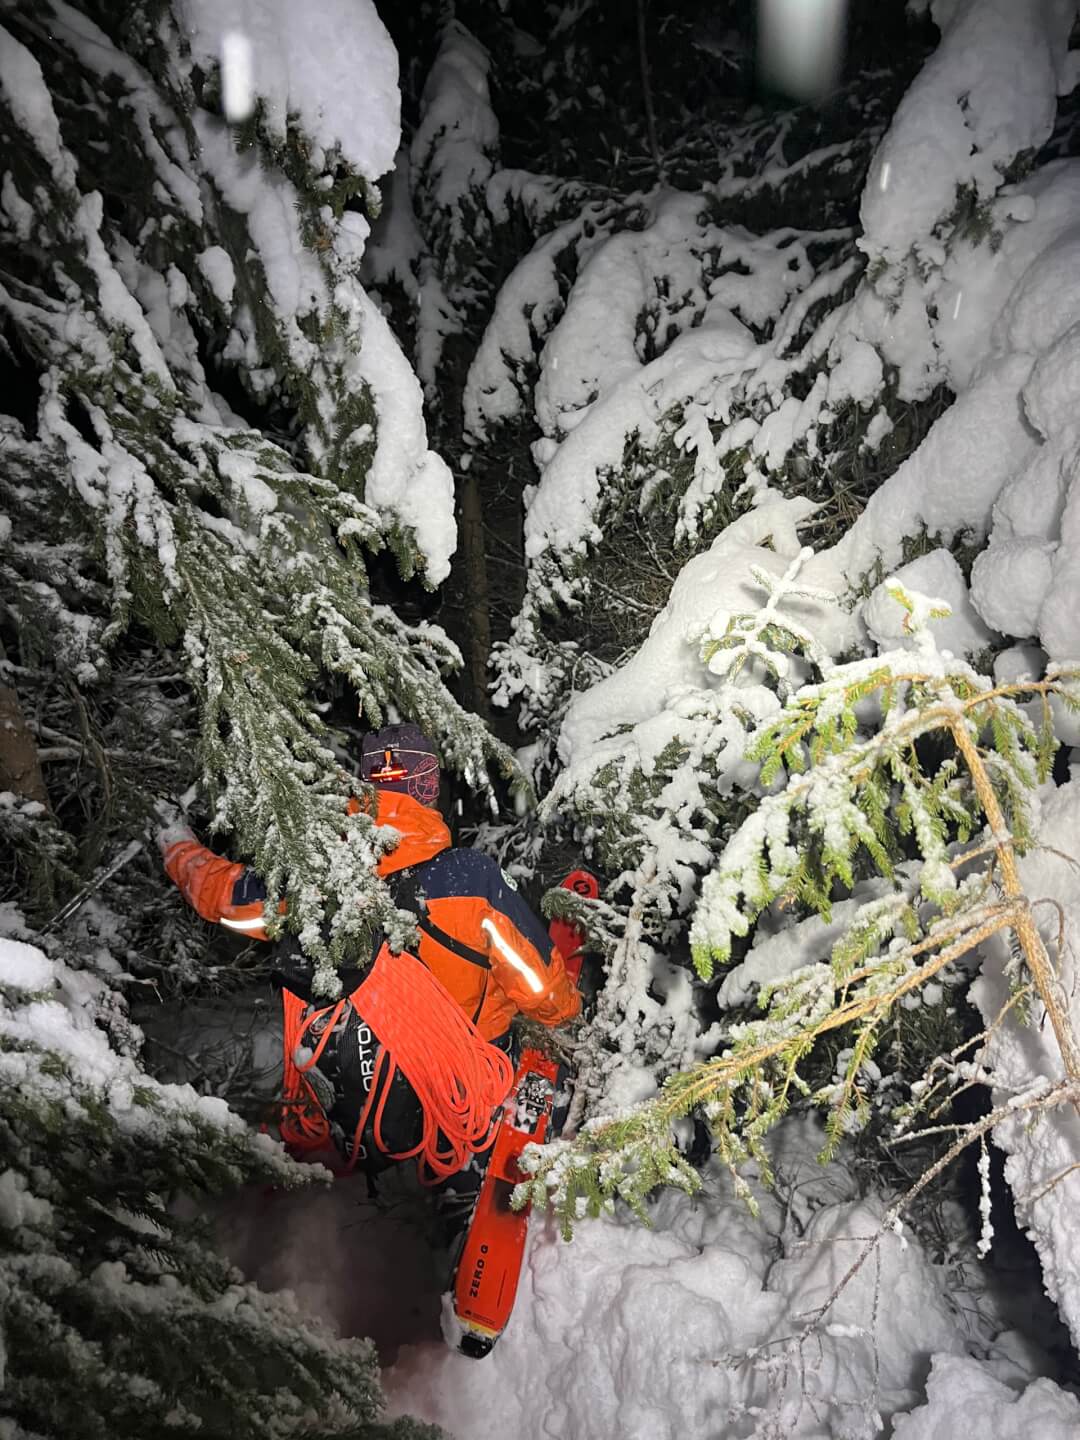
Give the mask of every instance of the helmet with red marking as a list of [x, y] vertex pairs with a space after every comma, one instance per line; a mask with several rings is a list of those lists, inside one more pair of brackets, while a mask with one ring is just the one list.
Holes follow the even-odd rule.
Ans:
[[361, 775], [363, 780], [381, 789], [407, 794], [424, 806], [438, 807], [441, 776], [438, 755], [432, 741], [413, 723], [386, 726], [363, 737], [361, 748]]

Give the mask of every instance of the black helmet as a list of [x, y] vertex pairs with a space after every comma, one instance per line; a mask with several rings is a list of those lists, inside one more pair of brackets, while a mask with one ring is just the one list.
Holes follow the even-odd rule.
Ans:
[[407, 794], [422, 804], [433, 808], [438, 806], [441, 776], [438, 755], [432, 741], [413, 723], [386, 726], [363, 737], [361, 748], [361, 778], [379, 788]]

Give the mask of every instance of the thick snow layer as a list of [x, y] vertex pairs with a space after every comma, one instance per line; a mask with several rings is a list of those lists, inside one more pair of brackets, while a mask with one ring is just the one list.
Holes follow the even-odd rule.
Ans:
[[[1080, 452], [1075, 400], [1080, 382], [1080, 289], [1075, 282], [1080, 240], [1075, 218], [1080, 200], [1080, 165], [1059, 161], [1037, 172], [997, 201], [1002, 243], [996, 249], [960, 241], [942, 270], [933, 337], [952, 384], [965, 388], [918, 449], [880, 489], [832, 555], [850, 577], [866, 574], [872, 556], [891, 568], [900, 557], [902, 537], [924, 531], [947, 540], [961, 534], [990, 540], [972, 569], [971, 600], [978, 617], [993, 630], [1020, 638], [1037, 637], [1051, 656], [1064, 659], [1075, 651], [1074, 617], [1080, 604], [1079, 500], [1072, 493]], [[863, 616], [871, 620], [873, 600]]]
[[411, 144], [411, 161], [416, 170], [423, 173], [424, 188], [436, 210], [450, 210], [473, 190], [483, 187], [493, 172], [491, 156], [499, 140], [498, 122], [491, 107], [488, 86], [489, 56], [460, 22], [453, 21], [446, 27], [438, 54], [425, 83], [421, 104], [422, 117]]
[[[727, 677], [713, 676], [700, 658], [700, 633], [721, 611], [728, 615], [757, 611], [766, 599], [750, 572], [755, 565], [777, 574], [784, 570], [789, 559], [801, 550], [795, 527], [814, 511], [810, 501], [772, 499], [739, 518], [722, 532], [708, 550], [692, 558], [681, 570], [665, 606], [654, 620], [646, 641], [623, 667], [573, 699], [560, 734], [560, 752], [565, 762], [588, 758], [597, 741], [622, 727], [662, 716], [676, 694], [685, 687], [719, 688]], [[827, 630], [828, 624], [821, 605], [812, 605], [801, 618]]]
[[1005, 634], [1022, 637], [1039, 634], [1040, 616], [1053, 579], [1055, 546], [1036, 539], [996, 539], [975, 560], [972, 575], [972, 594], [979, 611], [994, 628]]
[[964, 0], [934, 7], [944, 38], [903, 99], [870, 167], [860, 206], [865, 231], [858, 244], [872, 261], [838, 333], [863, 337], [896, 369], [899, 398], [923, 399], [943, 382], [955, 390], [965, 387], [990, 351], [984, 339], [1027, 261], [1050, 237], [1021, 237], [1014, 254], [995, 255], [1003, 236], [1031, 219], [1036, 205], [1032, 194], [1003, 190], [1004, 177], [1018, 157], [1035, 152], [1052, 131], [1058, 89], [1067, 86], [1066, 46], [1075, 0]]
[[1077, 633], [1077, 619], [1080, 614], [1080, 490], [1074, 478], [1062, 522], [1060, 545], [1054, 557], [1053, 570], [1039, 616], [1039, 636], [1046, 651], [1056, 659], [1064, 661], [1080, 654], [1080, 638]]
[[977, 1361], [954, 1355], [936, 1355], [933, 1359], [925, 1404], [896, 1419], [892, 1440], [949, 1440], [963, 1434], [992, 1440], [1075, 1440], [1080, 1433], [1080, 1401], [1047, 1379], [1036, 1380], [1019, 1394], [990, 1374]]
[[0, 1227], [10, 1232], [29, 1224], [42, 1230], [51, 1224], [53, 1208], [50, 1202], [34, 1194], [28, 1187], [26, 1177], [14, 1170], [9, 1169], [0, 1174]]
[[963, 533], [984, 537], [990, 528], [994, 502], [1007, 481], [1033, 456], [1038, 442], [1021, 413], [1019, 394], [1032, 369], [1032, 357], [1020, 354], [995, 361], [937, 422], [919, 447], [872, 497], [863, 513], [831, 552], [832, 561], [855, 583], [870, 572], [878, 559], [890, 571], [902, 557], [904, 537], [924, 532], [948, 541]]
[[[226, 126], [207, 117], [196, 117], [205, 162], [229, 205], [245, 215], [294, 364], [305, 372], [328, 358], [343, 365], [347, 391], [366, 383], [370, 388], [376, 411], [376, 448], [366, 480], [364, 500], [387, 521], [412, 530], [425, 561], [425, 576], [433, 585], [445, 580], [456, 543], [452, 477], [443, 459], [428, 449], [420, 384], [384, 318], [353, 275], [347, 272], [330, 293], [327, 275], [314, 252], [305, 247], [300, 236], [296, 193], [285, 179], [269, 175], [254, 154], [238, 155]], [[317, 344], [305, 336], [300, 322], [311, 313], [324, 320], [332, 301], [356, 343], [349, 349]]]
[[[1076, 1345], [1080, 1349], [1080, 1117], [1068, 1107], [1035, 1118], [1025, 1113], [998, 1125], [993, 1138], [1006, 1153], [1005, 1177], [1014, 1195], [1019, 1223], [1027, 1229], [1039, 1253], [1047, 1292], [1056, 1303]], [[1076, 1031], [1080, 1031], [1080, 970], [1074, 940], [1080, 929], [1080, 780], [1075, 774], [1067, 785], [1044, 793], [1038, 847], [1020, 862], [1021, 880], [1032, 899], [1043, 902], [1035, 912], [1060, 980], [1060, 999]], [[1063, 1065], [1050, 1024], [1039, 1001], [1033, 1002], [1031, 1022], [1021, 1026], [1012, 1015], [996, 1029], [989, 1043], [989, 1064], [998, 1083], [994, 1101], [1002, 1103], [1062, 1077]], [[989, 944], [982, 975], [971, 991], [987, 1024], [993, 1021], [1010, 995], [1010, 950], [1005, 940], [997, 937]], [[1067, 940], [1062, 950], [1058, 944], [1059, 925]]]
[[774, 1138], [781, 1200], [766, 1194], [758, 1222], [732, 1197], [727, 1179], [713, 1173], [701, 1197], [666, 1193], [653, 1210], [653, 1227], [607, 1219], [582, 1223], [569, 1246], [535, 1221], [513, 1321], [491, 1356], [477, 1363], [430, 1344], [406, 1349], [384, 1378], [392, 1409], [437, 1422], [461, 1440], [609, 1440], [683, 1440], [688, 1437], [764, 1434], [870, 1440], [890, 1415], [920, 1403], [929, 1355], [963, 1356], [973, 1342], [987, 1347], [992, 1337], [973, 1307], [954, 1306], [949, 1281], [913, 1239], [889, 1233], [828, 1311], [816, 1333], [799, 1347], [794, 1339], [878, 1230], [883, 1209], [877, 1200], [857, 1200], [851, 1176], [838, 1164], [823, 1170], [814, 1159], [822, 1134], [815, 1120], [787, 1121]]
[[235, 269], [227, 252], [220, 245], [212, 245], [197, 255], [196, 263], [218, 301], [226, 308], [231, 307], [235, 286]]
[[442, 457], [428, 449], [420, 383], [381, 312], [357, 284], [342, 285], [334, 296], [340, 309], [352, 314], [361, 331], [361, 348], [347, 367], [370, 386], [376, 407], [378, 446], [365, 482], [364, 501], [386, 515], [396, 516], [404, 526], [412, 529], [425, 560], [425, 578], [435, 586], [447, 577], [457, 538], [452, 474]]
[[5, 29], [0, 26], [0, 90], [17, 126], [34, 138], [37, 147], [48, 163], [59, 186], [67, 190], [75, 186], [76, 172], [74, 160], [62, 141], [58, 122], [40, 65], [30, 51]]
[[560, 252], [577, 237], [581, 225], [569, 221], [541, 239], [518, 264], [496, 295], [494, 311], [468, 373], [463, 400], [465, 434], [475, 441], [484, 438], [488, 426], [508, 419], [522, 410], [524, 381], [533, 357], [533, 335], [545, 331], [561, 308], [557, 260]]
[[[543, 470], [542, 481], [525, 517], [526, 554], [533, 559], [551, 545], [561, 550], [577, 546], [594, 531], [592, 520], [604, 472], [620, 467], [627, 442], [636, 435], [646, 444], [656, 444], [659, 420], [680, 401], [699, 392], [715, 390], [721, 380], [742, 372], [754, 345], [749, 331], [725, 308], [717, 308], [710, 319], [678, 338], [664, 353], [645, 367], [617, 361], [611, 314], [593, 314], [588, 330], [595, 337], [608, 332], [596, 376], [621, 378], [603, 397], [576, 408], [556, 409], [553, 399], [550, 414], [563, 430], [572, 425], [562, 442], [541, 440], [533, 451]], [[698, 464], [712, 460], [700, 448], [708, 430], [697, 437]], [[582, 389], [581, 397], [596, 392]]]
[[269, 173], [252, 150], [241, 155], [235, 148], [229, 127], [199, 111], [195, 117], [203, 163], [228, 205], [244, 216], [261, 263], [274, 309], [283, 323], [295, 361], [306, 368], [316, 360], [316, 347], [301, 335], [295, 319], [311, 312], [322, 313], [327, 305], [326, 280], [317, 256], [303, 245], [300, 235], [296, 192], [285, 179]]
[[28, 992], [49, 992], [55, 987], [54, 966], [40, 950], [31, 945], [11, 939], [0, 941], [0, 982], [3, 987]]
[[245, 0], [182, 0], [178, 7], [195, 60], [213, 66], [221, 63], [226, 36], [243, 35], [250, 43], [251, 82], [254, 94], [264, 101], [264, 124], [272, 137], [284, 143], [289, 115], [295, 114], [305, 132], [327, 153], [336, 147], [359, 173], [373, 181], [392, 167], [400, 132], [397, 52], [371, 0], [322, 0], [316, 5], [299, 5], [290, 0], [261, 0], [254, 5]]
[[[1000, 241], [992, 246], [957, 237], [926, 287], [919, 306], [904, 310], [918, 287], [908, 281], [883, 350], [919, 338], [908, 358], [961, 391], [956, 404], [937, 422], [921, 446], [874, 496], [834, 555], [850, 576], [866, 574], [868, 556], [879, 555], [887, 568], [900, 558], [902, 537], [924, 531], [947, 540], [963, 532], [990, 542], [973, 569], [971, 599], [978, 615], [990, 628], [1019, 638], [1038, 637], [1050, 654], [1062, 659], [1073, 652], [1073, 618], [1080, 603], [1080, 573], [1069, 501], [1080, 449], [1075, 400], [1080, 379], [1080, 288], [1075, 284], [1080, 247], [1076, 216], [1080, 200], [1080, 168], [1074, 160], [1047, 164], [1019, 185], [1001, 190], [990, 211]], [[853, 308], [852, 326], [873, 328], [876, 300], [865, 289]], [[935, 318], [915, 324], [932, 295]]]
[[[825, 401], [826, 382], [807, 399], [743, 433], [737, 422], [715, 442], [708, 422], [729, 422], [732, 392], [759, 354], [752, 327], [765, 328], [813, 278], [805, 233], [786, 229], [761, 237], [711, 223], [703, 196], [665, 190], [641, 201], [640, 224], [631, 226], [625, 213], [565, 225], [538, 244], [505, 285], [468, 377], [465, 398], [467, 428], [479, 439], [489, 423], [517, 413], [534, 363], [534, 337], [545, 335], [532, 402], [543, 437], [532, 448], [542, 479], [526, 517], [526, 554], [574, 550], [594, 535], [593, 518], [606, 475], [621, 468], [627, 444], [636, 436], [646, 449], [656, 448], [663, 419], [682, 416], [671, 439], [695, 458], [694, 494], [714, 495], [723, 483], [721, 456], [754, 440], [755, 454], [774, 467], [816, 421]], [[869, 346], [852, 347], [849, 366], [837, 377], [835, 400], [866, 395], [881, 367]], [[572, 247], [578, 269], [561, 315], [560, 259]], [[828, 231], [816, 238], [827, 244], [838, 236]]]
[[899, 262], [921, 242], [928, 242], [937, 224], [954, 209], [960, 188], [970, 187], [979, 199], [989, 199], [1001, 185], [1002, 172], [1018, 153], [1039, 148], [1051, 133], [1075, 4], [1066, 0], [962, 0], [956, 5], [936, 9], [944, 31], [941, 44], [908, 90], [872, 163], [862, 199], [863, 247], [870, 256]]

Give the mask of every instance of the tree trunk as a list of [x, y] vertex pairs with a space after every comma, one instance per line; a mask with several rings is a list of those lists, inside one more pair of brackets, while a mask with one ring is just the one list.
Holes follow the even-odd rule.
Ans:
[[660, 179], [664, 179], [664, 166], [659, 147], [649, 63], [646, 30], [645, 0], [637, 0], [637, 33], [640, 73], [644, 103], [649, 147]]
[[488, 664], [491, 648], [491, 627], [489, 605], [489, 591], [481, 498], [477, 479], [471, 471], [467, 471], [459, 478], [460, 520], [460, 541], [463, 564], [463, 609], [466, 671], [472, 707], [480, 716], [487, 717], [490, 711], [488, 692]]
[[49, 801], [33, 735], [25, 719], [17, 693], [13, 688], [0, 684], [0, 790], [11, 791], [20, 798], [39, 802], [48, 809]]

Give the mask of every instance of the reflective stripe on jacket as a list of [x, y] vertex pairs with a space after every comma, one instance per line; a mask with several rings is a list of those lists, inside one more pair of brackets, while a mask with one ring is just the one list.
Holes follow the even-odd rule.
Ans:
[[[581, 999], [544, 927], [493, 858], [474, 850], [451, 848], [451, 836], [440, 815], [404, 794], [382, 791], [377, 794], [376, 822], [401, 832], [398, 848], [381, 858], [377, 870], [384, 878], [404, 870], [419, 903], [419, 942], [415, 951], [487, 1039], [501, 1035], [517, 1011], [553, 1027], [577, 1015]], [[261, 878], [242, 864], [223, 859], [193, 840], [185, 838], [166, 850], [165, 869], [187, 900], [203, 918], [254, 939], [267, 940], [263, 917], [266, 892]]]

